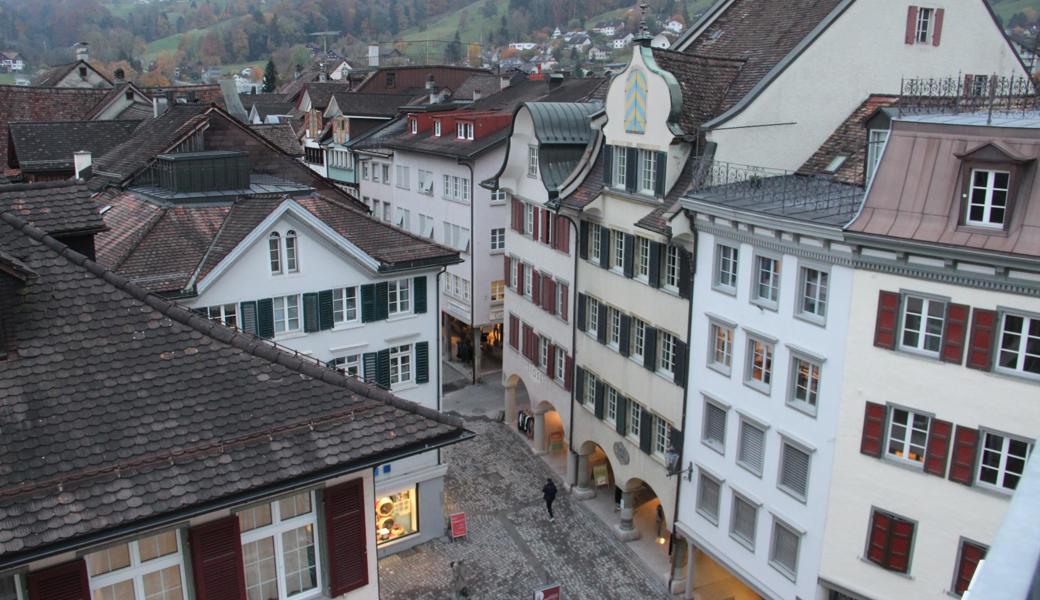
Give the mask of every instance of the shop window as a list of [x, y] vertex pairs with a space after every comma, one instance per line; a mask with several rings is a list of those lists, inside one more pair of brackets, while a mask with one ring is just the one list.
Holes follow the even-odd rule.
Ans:
[[399, 492], [378, 498], [375, 504], [375, 518], [377, 547], [418, 532], [417, 488], [413, 487]]

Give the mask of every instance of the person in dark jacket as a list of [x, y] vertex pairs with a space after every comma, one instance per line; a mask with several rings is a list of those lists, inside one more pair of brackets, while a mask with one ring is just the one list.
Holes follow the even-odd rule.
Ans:
[[557, 493], [557, 489], [551, 478], [549, 478], [543, 488], [543, 497], [545, 501], [550, 521], [554, 521], [554, 516], [552, 508], [552, 505]]

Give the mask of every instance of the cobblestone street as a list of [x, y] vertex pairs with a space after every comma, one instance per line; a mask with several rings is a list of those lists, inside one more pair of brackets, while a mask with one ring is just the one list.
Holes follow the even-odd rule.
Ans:
[[615, 539], [608, 527], [580, 503], [574, 501], [557, 480], [560, 491], [554, 504], [555, 521], [549, 523], [540, 491], [551, 470], [529, 450], [528, 446], [504, 425], [481, 418], [469, 418], [466, 426], [478, 436], [473, 440], [447, 448], [442, 454], [449, 468], [445, 483], [445, 513], [466, 512], [470, 539], [451, 543], [447, 536], [380, 561], [379, 566], [382, 599], [439, 600], [452, 597], [450, 561], [464, 560], [472, 599], [528, 599], [543, 584], [562, 582], [564, 599], [667, 598], [664, 584], [653, 576], [626, 546]]

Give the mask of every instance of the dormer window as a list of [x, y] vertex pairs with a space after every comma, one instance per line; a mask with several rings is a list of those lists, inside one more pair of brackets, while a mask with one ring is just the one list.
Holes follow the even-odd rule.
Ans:
[[884, 146], [887, 141], [889, 133], [887, 129], [871, 129], [868, 134], [867, 158], [865, 167], [866, 169], [866, 180], [868, 184], [875, 174]]
[[439, 120], [435, 120], [434, 123], [434, 135], [438, 137], [442, 136], [441, 135], [441, 121]]
[[411, 119], [410, 122], [410, 128], [411, 134], [415, 135], [418, 131], [418, 127], [417, 120], [415, 119]]
[[1005, 226], [1011, 175], [1008, 171], [981, 169], [972, 169], [970, 179], [970, 188], [968, 192], [968, 203], [965, 223], [971, 225], [1000, 228]]
[[87, 68], [84, 66], [80, 66], [78, 69], [80, 77], [85, 79], [87, 76]]
[[396, 87], [396, 72], [386, 72], [385, 83], [386, 88], [391, 89]]
[[470, 122], [459, 122], [457, 125], [457, 135], [458, 139], [470, 140], [474, 140], [474, 124]]
[[295, 231], [289, 230], [286, 235], [285, 239], [286, 253], [286, 265], [288, 272], [298, 272], [298, 260], [297, 239], [297, 235]]

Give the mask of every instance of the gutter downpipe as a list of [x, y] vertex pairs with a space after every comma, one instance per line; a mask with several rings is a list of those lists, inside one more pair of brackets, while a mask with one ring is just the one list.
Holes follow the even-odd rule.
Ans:
[[[471, 286], [470, 311], [470, 318], [471, 336], [475, 327], [474, 321], [476, 293], [475, 278], [475, 252], [473, 252], [474, 239], [476, 235], [474, 211], [475, 211], [475, 177], [472, 163], [460, 159], [457, 163], [468, 167], [470, 174], [470, 232], [470, 280]], [[481, 351], [479, 344], [474, 347], [472, 384], [477, 384], [479, 379], [477, 353]]]
[[[440, 308], [440, 296], [441, 276], [446, 273], [447, 265], [440, 268], [435, 277], [435, 283], [436, 287], [435, 294], [435, 302], [436, 314], [435, 329], [437, 334], [436, 339], [436, 358], [437, 362], [436, 401], [436, 409], [438, 413], [442, 413], [442, 399], [443, 393], [442, 380], [443, 362], [441, 359], [442, 330]], [[437, 465], [442, 464], [441, 448], [437, 447]]]
[[[576, 299], [578, 291], [578, 270], [579, 264], [578, 259], [579, 255], [578, 246], [580, 242], [580, 233], [577, 221], [573, 218], [561, 212], [562, 205], [558, 197], [558, 191], [549, 192], [549, 202], [556, 205], [556, 214], [565, 218], [572, 227], [575, 244], [575, 249], [573, 261], [573, 276], [570, 290]], [[568, 446], [570, 452], [574, 452], [573, 445], [573, 430], [575, 411], [575, 387], [573, 379], [576, 375], [572, 374], [572, 384], [570, 392], [570, 419], [568, 435]], [[571, 348], [573, 367], [577, 368], [576, 359], [576, 302], [574, 307], [571, 311]], [[567, 486], [574, 486], [576, 482], [566, 481]]]

